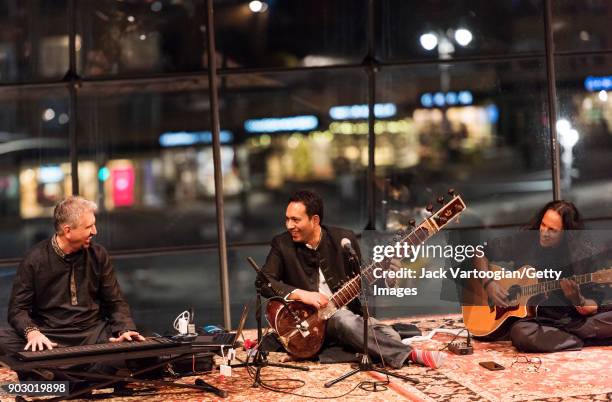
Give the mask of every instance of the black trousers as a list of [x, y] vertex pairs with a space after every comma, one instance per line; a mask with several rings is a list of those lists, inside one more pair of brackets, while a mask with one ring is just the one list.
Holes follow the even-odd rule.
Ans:
[[510, 331], [510, 338], [513, 344], [519, 351], [526, 352], [544, 353], [568, 350], [580, 350], [583, 346], [591, 344], [612, 345], [612, 311], [607, 311], [588, 316], [581, 325], [569, 326], [560, 326], [551, 321], [532, 318], [520, 320], [513, 324]]

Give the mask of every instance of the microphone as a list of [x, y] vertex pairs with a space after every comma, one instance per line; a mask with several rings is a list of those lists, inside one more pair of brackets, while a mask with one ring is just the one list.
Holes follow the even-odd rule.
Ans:
[[351, 241], [347, 238], [342, 238], [341, 243], [342, 248], [350, 255], [352, 259], [359, 260], [357, 253], [355, 251], [352, 246]]
[[287, 309], [296, 323], [296, 327], [301, 332], [304, 330], [303, 325], [304, 324], [298, 315], [290, 308], [289, 304], [282, 295], [282, 293], [272, 285], [266, 273], [262, 271], [253, 258], [247, 256], [247, 260], [249, 263], [257, 273], [257, 274], [264, 279], [260, 282], [264, 282], [260, 287], [264, 286], [268, 286], [274, 293]]
[[[273, 287], [271, 283], [268, 279], [266, 275], [262, 272], [260, 268], [255, 261], [251, 257], [247, 257], [247, 260], [256, 272], [257, 274], [257, 281], [260, 285], [256, 285], [260, 290], [262, 287], [267, 285], [277, 296], [280, 296], [280, 292], [279, 292]], [[265, 279], [263, 280], [259, 279], [261, 278]]]

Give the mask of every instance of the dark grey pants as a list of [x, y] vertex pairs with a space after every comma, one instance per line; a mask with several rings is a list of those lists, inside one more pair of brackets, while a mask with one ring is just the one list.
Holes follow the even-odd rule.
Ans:
[[612, 344], [612, 311], [608, 311], [588, 316], [581, 325], [573, 327], [564, 327], [560, 328], [553, 325], [547, 325], [545, 321], [542, 323], [534, 319], [519, 320], [511, 327], [510, 336], [513, 345], [519, 350], [525, 352], [542, 352], [546, 353], [567, 350], [580, 350], [587, 343], [594, 343], [600, 341], [603, 343]]
[[[382, 323], [374, 318], [369, 318], [368, 345], [368, 353], [371, 358], [377, 360], [382, 360], [385, 364], [397, 369], [402, 367], [408, 356], [411, 351], [410, 347], [402, 343], [400, 335], [391, 327]], [[351, 347], [357, 352], [362, 351], [364, 342], [363, 331], [363, 318], [348, 310], [345, 309], [337, 311], [328, 321], [326, 335], [337, 341], [341, 344]]]

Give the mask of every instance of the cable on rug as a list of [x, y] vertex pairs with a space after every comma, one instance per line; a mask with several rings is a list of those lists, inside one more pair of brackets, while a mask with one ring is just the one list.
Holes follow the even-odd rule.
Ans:
[[[334, 399], [346, 396], [358, 389], [368, 392], [381, 392], [387, 390], [387, 385], [391, 382], [387, 375], [387, 381], [361, 381], [348, 391], [339, 395], [324, 397], [298, 393], [289, 391], [299, 389], [305, 386], [306, 382], [302, 380], [293, 378], [276, 378], [263, 380], [265, 379], [260, 374], [260, 385], [265, 389], [270, 391], [307, 398], [324, 400], [325, 399]], [[254, 368], [249, 365], [250, 356], [247, 353], [246, 364], [247, 372], [252, 379], [255, 379]], [[298, 385], [293, 387], [289, 386], [285, 387], [281, 387], [269, 384], [272, 382], [276, 382], [281, 381], [287, 383], [297, 383]], [[265, 333], [260, 341], [256, 345], [258, 351], [265, 336], [270, 331], [270, 327], [268, 326]], [[384, 365], [384, 360], [375, 333], [373, 333], [381, 359]]]

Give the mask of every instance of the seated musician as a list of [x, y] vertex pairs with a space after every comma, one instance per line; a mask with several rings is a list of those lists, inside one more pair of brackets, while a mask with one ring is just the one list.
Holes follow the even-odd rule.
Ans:
[[97, 234], [95, 215], [97, 208], [96, 204], [81, 197], [71, 196], [60, 202], [54, 209], [54, 222], [56, 234], [34, 246], [25, 257], [17, 270], [9, 303], [8, 318], [11, 327], [0, 332], [0, 353], [9, 354], [22, 350], [38, 351], [61, 346], [72, 346], [111, 342], [137, 341], [144, 339], [136, 330], [129, 308], [121, 292], [107, 251], [91, 239]]
[[[509, 336], [514, 346], [522, 352], [553, 352], [565, 350], [579, 350], [586, 344], [612, 344], [612, 311], [606, 311], [601, 305], [602, 294], [594, 284], [579, 285], [569, 277], [595, 271], [599, 268], [589, 254], [592, 250], [581, 234], [584, 227], [578, 210], [572, 203], [565, 201], [553, 201], [544, 206], [525, 229], [515, 236], [503, 239], [496, 239], [488, 244], [485, 250], [485, 257], [475, 259], [476, 269], [489, 270], [489, 260], [502, 261], [514, 260], [516, 268], [528, 265], [540, 270], [549, 269], [562, 271], [558, 289], [550, 292], [538, 301], [530, 301], [527, 305], [534, 304], [538, 306], [536, 316], [521, 319], [513, 323], [505, 336]], [[483, 283], [489, 298], [496, 306], [507, 307], [509, 292], [495, 280], [485, 279]], [[540, 279], [540, 281], [554, 281], [554, 279]]]
[[[353, 232], [345, 229], [321, 225], [323, 218], [323, 202], [319, 195], [310, 191], [298, 191], [290, 197], [286, 211], [285, 224], [288, 231], [273, 238], [270, 251], [263, 269], [272, 281], [274, 288], [280, 291], [286, 300], [296, 300], [320, 309], [325, 307], [330, 301], [330, 296], [340, 288], [342, 283], [357, 274], [356, 268], [348, 261], [348, 257], [341, 246], [341, 240], [345, 238], [349, 239], [357, 253], [360, 254], [358, 243]], [[441, 365], [446, 354], [435, 351], [418, 351], [402, 343], [400, 336], [394, 329], [370, 317], [370, 325], [372, 330], [368, 332], [369, 356], [375, 359], [382, 358], [386, 364], [394, 368], [401, 368], [409, 359], [435, 368]], [[333, 340], [358, 352], [363, 349], [363, 322], [359, 300], [354, 300], [345, 308], [340, 309], [328, 320], [325, 334], [326, 340]], [[262, 287], [262, 294], [267, 297], [271, 297], [275, 294], [267, 287]]]

